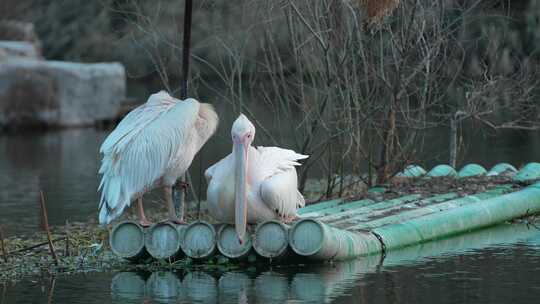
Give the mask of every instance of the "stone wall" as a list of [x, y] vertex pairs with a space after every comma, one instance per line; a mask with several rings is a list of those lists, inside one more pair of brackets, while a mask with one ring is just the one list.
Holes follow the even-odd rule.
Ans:
[[[126, 91], [126, 78], [124, 66], [119, 63], [83, 63], [43, 60], [40, 50], [40, 42], [34, 39], [33, 26], [21, 24], [20, 22], [0, 22], [0, 30], [3, 34], [12, 33], [3, 36], [4, 40], [0, 40], [0, 129], [11, 129], [43, 126], [50, 127], [62, 127], [85, 126], [93, 125], [99, 122], [116, 119], [121, 112], [121, 102], [125, 99]], [[18, 27], [10, 27], [10, 31], [5, 30], [7, 25], [14, 25]], [[13, 29], [26, 29], [17, 31]]]

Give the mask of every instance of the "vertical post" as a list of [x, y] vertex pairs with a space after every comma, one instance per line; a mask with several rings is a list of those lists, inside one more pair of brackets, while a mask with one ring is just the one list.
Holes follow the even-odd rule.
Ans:
[[58, 265], [58, 260], [54, 247], [49, 227], [48, 222], [48, 218], [46, 209], [45, 200], [43, 193], [43, 191], [40, 191], [41, 201], [41, 207], [43, 223], [46, 231], [47, 235], [48, 242], [51, 255], [53, 258], [55, 265]]
[[183, 49], [182, 66], [182, 81], [180, 95], [181, 99], [187, 98], [188, 86], [189, 70], [190, 48], [191, 33], [192, 15], [192, 0], [185, 0], [184, 19]]
[[[183, 43], [182, 66], [182, 79], [180, 91], [180, 97], [182, 100], [187, 98], [188, 92], [189, 65], [190, 53], [191, 28], [192, 20], [192, 0], [185, 0], [184, 15], [183, 39]], [[177, 208], [180, 209], [180, 220], [184, 220], [185, 212], [185, 199], [187, 188], [184, 188], [183, 191], [178, 192], [177, 188], [174, 192], [178, 193], [178, 200], [174, 199], [177, 203]], [[181, 177], [180, 181], [185, 187], [187, 178], [186, 176], [188, 172]]]
[[8, 262], [7, 251], [5, 248], [4, 239], [4, 235], [2, 226], [0, 226], [0, 245], [2, 252], [4, 261], [7, 263]]

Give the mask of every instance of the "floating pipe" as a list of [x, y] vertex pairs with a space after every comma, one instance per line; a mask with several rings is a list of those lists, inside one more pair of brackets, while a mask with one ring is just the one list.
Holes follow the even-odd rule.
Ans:
[[289, 249], [288, 235], [289, 226], [286, 225], [276, 220], [271, 220], [259, 224], [255, 230], [253, 243], [253, 247], [256, 252], [263, 257], [274, 259], [282, 258], [288, 255]]
[[244, 241], [241, 245], [240, 243], [236, 231], [233, 225], [225, 224], [218, 229], [217, 234], [217, 247], [221, 254], [228, 258], [233, 259], [241, 259], [247, 257], [250, 253], [252, 248], [252, 244], [251, 235], [248, 233], [246, 233]]
[[397, 174], [396, 173], [396, 177], [402, 177], [409, 178], [416, 177], [420, 177], [426, 174], [426, 170], [420, 166], [416, 165], [409, 165], [402, 171]]
[[514, 181], [523, 182], [530, 182], [540, 178], [540, 163], [532, 162], [530, 163], [529, 163], [524, 167], [515, 175], [513, 179]]
[[395, 206], [399, 206], [410, 201], [415, 201], [422, 197], [418, 194], [413, 194], [385, 201], [378, 202], [370, 205], [345, 212], [337, 212], [320, 218], [318, 219], [322, 220], [327, 223], [333, 223], [339, 221], [346, 220], [352, 217], [356, 217], [371, 213], [376, 210], [384, 209]]
[[138, 223], [134, 221], [127, 220], [119, 223], [112, 230], [109, 237], [109, 241], [112, 251], [118, 256], [130, 260], [137, 260], [148, 256], [148, 252], [146, 251], [144, 242], [145, 236], [144, 228]]
[[302, 219], [293, 226], [289, 232], [289, 243], [294, 252], [313, 260], [341, 260], [374, 253], [381, 252], [382, 250], [381, 244], [374, 234], [366, 232], [360, 232], [356, 233], [332, 227], [315, 219]]
[[401, 212], [388, 216], [379, 218], [374, 220], [366, 219], [362, 219], [354, 218], [349, 220], [348, 223], [351, 223], [356, 220], [357, 221], [356, 225], [347, 225], [347, 222], [343, 223], [339, 223], [339, 227], [352, 230], [365, 229], [370, 229], [381, 226], [409, 220], [430, 214], [460, 207], [505, 194], [512, 187], [509, 185], [503, 185], [484, 192], [455, 199], [441, 203], [430, 205], [412, 210]]
[[181, 244], [183, 237], [183, 231], [187, 225], [177, 225], [167, 222], [160, 222], [162, 223], [157, 223], [148, 228], [145, 235], [145, 245], [146, 249], [153, 258], [157, 259], [174, 260], [184, 255], [181, 249]]
[[438, 165], [430, 170], [426, 175], [426, 177], [456, 177], [457, 173], [455, 169], [448, 165], [443, 164], [439, 165]]
[[499, 163], [491, 168], [491, 169], [487, 174], [487, 176], [496, 176], [504, 173], [507, 172], [511, 173], [511, 175], [515, 175], [515, 174], [518, 170], [513, 166], [511, 164], [505, 163]]
[[417, 263], [422, 259], [448, 255], [465, 254], [474, 250], [495, 246], [501, 244], [508, 244], [529, 239], [539, 235], [539, 230], [526, 224], [512, 224], [504, 223], [490, 228], [482, 229], [443, 239], [433, 241], [389, 251], [384, 260], [384, 266], [402, 265], [412, 263]]
[[493, 225], [512, 219], [540, 212], [540, 182], [522, 190], [515, 192], [495, 197], [479, 202], [458, 208], [432, 214], [397, 224], [393, 224], [373, 229], [372, 231], [381, 237], [387, 249], [394, 249], [445, 237]]
[[206, 259], [211, 257], [216, 252], [216, 232], [214, 227], [210, 224], [204, 221], [197, 221], [188, 225], [184, 230], [184, 238], [181, 245], [184, 252], [188, 257], [195, 259]]
[[485, 175], [487, 174], [487, 170], [483, 167], [480, 165], [476, 164], [472, 163], [474, 164], [469, 164], [464, 166], [458, 173], [458, 178], [463, 178], [477, 176]]
[[331, 200], [317, 203], [311, 204], [298, 210], [298, 214], [301, 215], [310, 212], [312, 212], [334, 207], [338, 205], [342, 202], [342, 199], [333, 199], [335, 200]]
[[300, 217], [303, 218], [311, 217], [318, 218], [333, 214], [338, 213], [344, 212], [348, 210], [363, 207], [374, 203], [374, 201], [367, 199], [365, 200], [354, 201], [343, 203], [332, 208], [328, 208], [317, 211], [308, 212], [301, 215]]

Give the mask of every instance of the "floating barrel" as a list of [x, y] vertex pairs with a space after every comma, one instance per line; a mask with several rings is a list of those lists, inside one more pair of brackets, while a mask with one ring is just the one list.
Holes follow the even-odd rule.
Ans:
[[448, 165], [442, 164], [436, 166], [429, 171], [426, 175], [426, 177], [456, 177], [457, 173], [455, 169]]
[[459, 178], [463, 178], [477, 176], [485, 175], [488, 171], [483, 167], [477, 164], [469, 164], [465, 166], [459, 171], [458, 176]]
[[197, 221], [188, 225], [184, 230], [184, 236], [182, 244], [182, 249], [187, 256], [196, 259], [206, 259], [212, 257], [216, 250], [216, 232], [214, 227], [210, 224], [204, 221]]
[[528, 182], [533, 181], [537, 179], [540, 179], [540, 163], [532, 162], [530, 163], [529, 163], [524, 167], [514, 176], [514, 180], [520, 182]]
[[416, 165], [408, 165], [403, 171], [396, 174], [396, 177], [408, 177], [406, 178], [413, 177], [418, 177], [422, 176], [426, 174], [426, 170], [420, 166]]
[[183, 253], [181, 249], [181, 245], [183, 234], [183, 229], [185, 229], [186, 225], [177, 225], [167, 222], [161, 222], [153, 225], [147, 229], [145, 236], [145, 247], [149, 254], [156, 259], [173, 260], [183, 256]]
[[139, 301], [145, 297], [145, 279], [135, 272], [121, 272], [114, 275], [111, 281], [111, 294], [114, 299], [122, 300]]
[[515, 167], [510, 164], [506, 163], [500, 163], [491, 168], [491, 169], [487, 174], [487, 176], [495, 176], [503, 174], [516, 175], [514, 174], [518, 171]]
[[144, 245], [145, 233], [144, 228], [135, 221], [123, 221], [116, 225], [112, 230], [110, 234], [109, 240], [112, 251], [118, 256], [126, 259], [135, 260], [144, 257], [148, 255]]
[[292, 249], [298, 254], [314, 260], [333, 260], [331, 259], [341, 260], [374, 253], [382, 251], [381, 244], [377, 238], [372, 234], [367, 232], [361, 232], [355, 233], [330, 226], [314, 219], [303, 219], [298, 222], [290, 229], [289, 236], [289, 243]]
[[195, 272], [190, 272], [185, 276], [183, 281], [183, 285], [185, 289], [189, 300], [194, 303], [218, 303], [218, 289], [216, 279], [210, 275], [206, 273], [198, 271], [193, 271]]
[[221, 226], [218, 230], [217, 235], [217, 247], [221, 254], [228, 258], [233, 259], [239, 259], [247, 257], [251, 251], [252, 246], [251, 235], [248, 233], [245, 234], [244, 242], [240, 245], [239, 239], [234, 226], [227, 224]]
[[260, 255], [267, 258], [274, 259], [280, 258], [286, 256], [288, 252], [288, 226], [276, 220], [271, 220], [259, 224], [256, 229], [254, 235], [253, 246], [256, 252]]
[[183, 295], [183, 291], [182, 284], [179, 278], [172, 272], [161, 271], [159, 272], [153, 272], [149, 278], [146, 283], [147, 294], [154, 302], [161, 303], [171, 303], [171, 300], [176, 300]]

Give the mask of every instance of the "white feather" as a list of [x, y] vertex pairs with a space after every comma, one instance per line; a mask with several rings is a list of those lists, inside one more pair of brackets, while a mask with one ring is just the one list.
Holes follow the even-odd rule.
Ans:
[[162, 91], [150, 96], [147, 102], [128, 114], [105, 140], [99, 151], [103, 154], [102, 164], [99, 173], [103, 175], [99, 188], [102, 192], [99, 208], [100, 212], [99, 219], [100, 223], [108, 223], [121, 214], [125, 207], [129, 206], [132, 200], [159, 184], [170, 185], [188, 168], [195, 154], [214, 131], [217, 124], [217, 117], [214, 125], [210, 127], [210, 133], [199, 139], [195, 125], [199, 116], [200, 103], [193, 99], [179, 100]]

